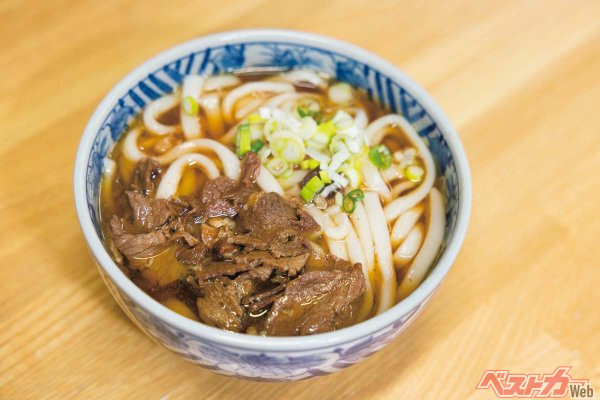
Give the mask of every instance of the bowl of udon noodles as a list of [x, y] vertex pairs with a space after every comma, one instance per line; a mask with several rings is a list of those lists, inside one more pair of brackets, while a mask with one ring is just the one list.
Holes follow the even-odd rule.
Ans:
[[471, 187], [467, 160], [456, 131], [429, 95], [394, 65], [361, 48], [323, 36], [288, 30], [245, 30], [220, 33], [195, 39], [164, 51], [132, 71], [109, 92], [92, 115], [79, 146], [74, 173], [74, 191], [79, 222], [98, 269], [114, 298], [133, 322], [154, 341], [188, 361], [221, 374], [250, 379], [274, 381], [297, 380], [328, 374], [354, 364], [387, 345], [417, 317], [447, 274], [462, 244], [470, 215]]

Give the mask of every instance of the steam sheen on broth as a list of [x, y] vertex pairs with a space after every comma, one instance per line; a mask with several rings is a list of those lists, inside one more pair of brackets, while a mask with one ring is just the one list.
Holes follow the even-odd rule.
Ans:
[[251, 334], [287, 336], [318, 333], [342, 328], [379, 314], [410, 294], [423, 280], [439, 253], [443, 238], [445, 216], [442, 179], [437, 177], [435, 162], [424, 141], [401, 115], [391, 114], [370, 99], [362, 91], [311, 70], [294, 70], [276, 73], [246, 71], [210, 77], [186, 76], [181, 88], [150, 103], [134, 121], [105, 160], [101, 192], [101, 217], [106, 244], [118, 265], [143, 290], [165, 306], [189, 318], [224, 329]]

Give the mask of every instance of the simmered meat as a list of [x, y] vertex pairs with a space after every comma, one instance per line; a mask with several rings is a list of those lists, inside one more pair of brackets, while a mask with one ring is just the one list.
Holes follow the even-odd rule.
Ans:
[[273, 241], [269, 249], [272, 255], [276, 257], [292, 257], [301, 255], [309, 252], [310, 246], [307, 240], [303, 237], [298, 235], [292, 237], [287, 241]]
[[299, 255], [310, 250], [310, 246], [308, 242], [296, 229], [290, 228], [284, 229], [274, 229], [261, 232], [260, 236], [254, 236], [250, 234], [239, 234], [228, 238], [228, 242], [244, 246], [248, 250], [256, 249], [261, 250], [269, 250], [274, 257], [287, 257]]
[[197, 277], [198, 281], [202, 281], [222, 276], [233, 276], [240, 272], [248, 271], [254, 267], [250, 264], [246, 263], [235, 263], [228, 261], [214, 261], [207, 264], [203, 265], [199, 268], [195, 270], [195, 276]]
[[135, 225], [150, 230], [158, 227], [164, 224], [168, 221], [176, 218], [184, 212], [186, 208], [186, 204], [175, 198], [167, 199], [159, 199], [149, 198], [137, 191], [125, 191], [133, 213], [133, 221]]
[[234, 192], [237, 187], [237, 183], [225, 176], [221, 176], [213, 180], [207, 182], [202, 190], [201, 199], [204, 208], [203, 211], [203, 215], [204, 219], [224, 216], [229, 217], [233, 217], [237, 214], [238, 210], [232, 202], [228, 201], [228, 195]]
[[288, 284], [283, 295], [276, 300], [270, 310], [266, 322], [267, 334], [279, 336], [303, 335], [329, 331], [341, 328], [351, 323], [355, 317], [359, 305], [359, 301], [365, 290], [364, 277], [359, 264], [355, 264], [352, 268], [345, 270], [319, 271], [306, 272]]
[[198, 239], [183, 229], [177, 220], [169, 225], [172, 233], [171, 236], [171, 240], [176, 240], [181, 239], [181, 242], [186, 244], [189, 246], [194, 246], [199, 243]]
[[243, 252], [234, 257], [234, 261], [237, 263], [244, 263], [256, 266], [261, 265], [278, 269], [281, 272], [287, 273], [291, 277], [296, 276], [303, 268], [309, 256], [309, 252], [305, 252], [297, 256], [276, 258], [266, 251], [257, 250], [247, 252]]
[[341, 270], [346, 270], [352, 267], [352, 264], [348, 261], [330, 254], [329, 253], [326, 257], [326, 263], [327, 261], [326, 269]]
[[254, 192], [250, 197], [247, 205], [241, 210], [239, 218], [241, 228], [249, 232], [257, 234], [273, 228], [287, 228], [297, 221], [296, 210], [279, 195], [275, 193]]
[[257, 267], [252, 269], [247, 273], [249, 277], [256, 280], [260, 282], [268, 280], [272, 274], [273, 268], [264, 266], [260, 267]]
[[194, 266], [201, 265], [206, 258], [206, 247], [201, 243], [197, 243], [194, 247], [188, 248], [181, 248], [176, 251], [175, 256], [178, 261], [182, 263], [187, 265]]
[[201, 321], [209, 325], [236, 332], [242, 331], [243, 327], [244, 310], [240, 302], [242, 297], [237, 286], [227, 279], [219, 279], [200, 283], [199, 288], [202, 293], [197, 300], [198, 313]]
[[168, 227], [164, 226], [160, 229], [148, 233], [140, 234], [129, 234], [125, 232], [122, 220], [115, 214], [111, 220], [111, 228], [114, 242], [116, 247], [125, 257], [144, 258], [155, 256], [164, 249], [169, 240], [170, 232]]
[[239, 251], [239, 247], [236, 245], [228, 242], [226, 238], [222, 238], [215, 243], [214, 248], [215, 254], [219, 259], [224, 260], [232, 260]]
[[161, 172], [160, 164], [156, 160], [149, 158], [145, 158], [139, 161], [133, 174], [131, 188], [147, 196], [153, 196], [157, 187]]
[[[259, 191], [255, 184], [262, 165], [255, 154], [249, 153], [243, 160], [240, 181], [236, 182], [224, 176], [206, 182], [199, 195], [178, 199], [155, 199], [154, 195], [161, 171], [159, 163], [150, 159], [141, 160], [136, 167], [130, 187], [121, 189], [124, 206], [119, 209], [121, 217], [114, 215], [111, 221], [111, 232], [115, 251], [124, 256], [121, 261], [138, 273], [131, 277], [150, 294], [160, 300], [180, 296], [205, 324], [241, 333], [249, 326], [271, 335], [293, 335], [317, 333], [342, 328], [353, 321], [365, 284], [360, 267], [330, 255], [317, 255], [304, 235], [315, 231], [319, 227], [312, 217], [302, 210], [302, 205], [277, 194]], [[177, 273], [159, 285], [147, 285], [147, 274], [154, 274], [159, 281], [164, 277], [145, 265], [142, 274], [138, 264], [151, 262], [160, 254], [161, 268], [170, 268]], [[305, 268], [310, 262], [319, 271], [305, 272]]]
[[258, 177], [260, 173], [261, 162], [258, 156], [254, 152], [250, 152], [246, 154], [242, 167], [242, 174], [240, 180], [240, 185], [251, 188], [255, 184]]
[[267, 267], [257, 267], [239, 275], [233, 281], [242, 297], [241, 304], [246, 305], [249, 303], [251, 295], [255, 294], [259, 285], [268, 281], [272, 273], [272, 269]]
[[239, 212], [238, 220], [241, 228], [253, 234], [260, 235], [262, 232], [274, 229], [282, 229], [291, 228], [296, 229], [302, 232], [310, 232], [318, 229], [318, 225], [310, 215], [296, 207], [276, 193], [254, 192], [249, 198], [247, 203]]
[[270, 305], [283, 294], [280, 293], [285, 289], [285, 285], [280, 284], [270, 289], [265, 291], [257, 294], [249, 298], [249, 308], [248, 306], [250, 312], [256, 312]]
[[225, 176], [221, 176], [206, 183], [202, 191], [201, 200], [204, 209], [203, 216], [205, 219], [223, 216], [231, 218], [235, 217], [254, 190], [253, 186], [260, 171], [260, 161], [254, 153], [248, 153], [245, 158], [242, 164], [242, 175], [239, 183], [236, 182]]
[[219, 233], [218, 229], [212, 227], [207, 224], [201, 224], [200, 233], [201, 240], [204, 245], [209, 248], [213, 247], [217, 239], [218, 239]]

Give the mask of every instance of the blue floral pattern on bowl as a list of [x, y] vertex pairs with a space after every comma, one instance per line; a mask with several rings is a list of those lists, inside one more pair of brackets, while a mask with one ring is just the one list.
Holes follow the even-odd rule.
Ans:
[[[101, 125], [94, 140], [87, 167], [86, 178], [87, 205], [97, 234], [101, 236], [99, 217], [99, 188], [103, 159], [124, 131], [131, 120], [149, 102], [175, 89], [189, 73], [209, 75], [248, 67], [275, 66], [286, 68], [308, 67], [319, 70], [365, 90], [370, 96], [394, 112], [402, 113], [428, 144], [437, 161], [445, 180], [447, 207], [446, 240], [455, 228], [458, 210], [458, 177], [449, 146], [431, 117], [409, 92], [391, 79], [368, 65], [342, 54], [302, 44], [271, 42], [246, 42], [241, 44], [212, 47], [188, 54], [159, 68], [130, 88], [117, 102]], [[112, 293], [128, 316], [145, 332], [158, 343], [189, 361], [222, 374], [261, 380], [297, 380], [327, 374], [354, 364], [380, 349], [401, 333], [423, 309], [431, 294], [400, 318], [379, 331], [339, 345], [317, 349], [280, 352], [275, 351], [263, 352], [223, 345], [181, 330], [154, 316], [114, 284], [100, 266], [100, 273]]]

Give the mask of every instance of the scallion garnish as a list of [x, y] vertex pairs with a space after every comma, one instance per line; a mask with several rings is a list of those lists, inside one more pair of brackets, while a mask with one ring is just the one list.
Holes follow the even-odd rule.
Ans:
[[240, 124], [237, 130], [236, 139], [236, 147], [238, 156], [242, 156], [251, 150], [251, 136], [249, 124]]
[[261, 123], [265, 121], [264, 120], [260, 115], [256, 114], [253, 114], [248, 116], [247, 120], [249, 124]]
[[390, 151], [383, 143], [379, 145], [374, 147], [369, 151], [369, 158], [374, 165], [379, 169], [385, 169], [391, 166], [392, 158]]
[[301, 163], [301, 168], [304, 169], [311, 170], [317, 168], [320, 164], [320, 162], [314, 159], [306, 159], [308, 160], [303, 160]]
[[331, 177], [330, 177], [328, 172], [323, 170], [321, 170], [320, 172], [319, 170], [319, 175], [323, 183], [328, 184], [332, 182]]
[[356, 189], [351, 191], [343, 197], [342, 204], [342, 208], [346, 213], [351, 214], [353, 213], [356, 207], [356, 203], [364, 198], [364, 192], [360, 189]]
[[251, 151], [255, 153], [257, 153], [263, 148], [265, 143], [261, 140], [255, 140], [251, 142]]
[[416, 165], [411, 165], [407, 167], [406, 167], [404, 171], [404, 174], [406, 178], [413, 182], [420, 182], [422, 179], [425, 173], [424, 169]]
[[269, 161], [266, 164], [267, 169], [276, 177], [282, 176], [288, 169], [288, 165], [285, 160], [284, 160], [280, 158], [274, 158]]
[[311, 202], [314, 196], [324, 188], [324, 184], [318, 176], [313, 176], [304, 186], [300, 191], [300, 195], [306, 203]]
[[317, 123], [320, 122], [322, 116], [320, 111], [315, 111], [302, 107], [297, 107], [297, 112], [300, 117], [300, 118], [309, 117], [313, 118]]
[[191, 116], [193, 116], [197, 115], [198, 111], [198, 104], [196, 100], [193, 96], [187, 96], [183, 99], [182, 103], [183, 109], [185, 113]]
[[351, 191], [346, 195], [356, 201], [358, 201], [362, 200], [365, 196], [364, 192], [360, 189], [355, 189]]
[[351, 214], [353, 213], [356, 207], [356, 201], [346, 195], [343, 199], [342, 204], [342, 208], [346, 213]]
[[337, 129], [337, 128], [333, 121], [330, 121], [332, 120], [319, 124], [317, 128], [317, 132], [323, 133], [327, 136], [328, 140], [336, 133]]

